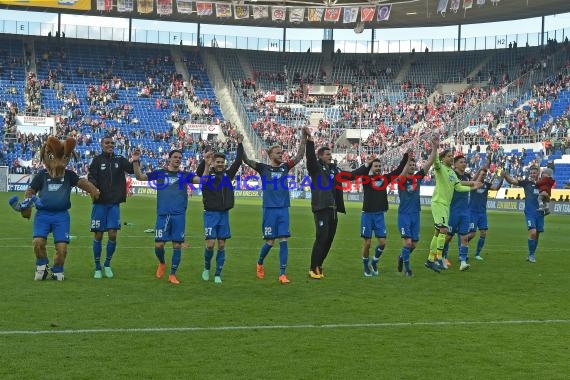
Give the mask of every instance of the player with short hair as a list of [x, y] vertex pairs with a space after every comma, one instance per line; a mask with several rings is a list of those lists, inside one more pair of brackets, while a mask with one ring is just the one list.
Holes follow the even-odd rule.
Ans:
[[536, 259], [535, 255], [538, 244], [540, 233], [544, 232], [544, 212], [539, 211], [539, 200], [540, 190], [536, 183], [537, 183], [539, 174], [539, 168], [535, 166], [532, 166], [529, 171], [528, 179], [522, 180], [518, 180], [512, 177], [503, 170], [502, 174], [507, 182], [512, 185], [519, 186], [523, 188], [525, 196], [525, 207], [524, 211], [528, 232], [528, 252], [527, 261], [531, 263], [535, 263]]
[[202, 190], [202, 197], [204, 208], [204, 230], [206, 245], [204, 252], [204, 269], [201, 276], [204, 281], [209, 281], [214, 247], [217, 241], [216, 267], [214, 281], [217, 285], [222, 283], [221, 273], [225, 262], [225, 244], [227, 239], [231, 238], [229, 218], [229, 210], [234, 207], [234, 188], [231, 182], [235, 177], [243, 159], [243, 135], [238, 135], [237, 155], [231, 166], [226, 170], [226, 154], [208, 152], [200, 163], [196, 171], [196, 175], [201, 178]]
[[102, 248], [102, 240], [104, 232], [107, 232], [108, 236], [104, 266], [104, 273], [107, 278], [112, 278], [114, 274], [110, 266], [116, 247], [117, 234], [121, 227], [120, 216], [120, 203], [126, 202], [126, 184], [125, 173], [134, 174], [133, 165], [124, 156], [114, 154], [114, 142], [112, 136], [105, 136], [101, 141], [102, 153], [94, 158], [89, 167], [88, 180], [100, 190], [101, 194], [99, 198], [93, 202], [91, 218], [91, 230], [94, 234], [93, 251], [95, 266], [94, 278], [98, 279], [102, 278], [102, 268], [100, 263]]
[[488, 229], [487, 208], [488, 190], [498, 191], [501, 187], [503, 182], [502, 176], [498, 184], [493, 184], [494, 180], [494, 176], [488, 180], [486, 180], [490, 160], [488, 160], [486, 166], [485, 164], [475, 176], [475, 178], [483, 183], [482, 187], [471, 192], [469, 205], [470, 209], [470, 223], [468, 239], [470, 241], [473, 239], [478, 228], [479, 232], [479, 237], [476, 250], [475, 257], [476, 260], [483, 260], [481, 253], [484, 246]]
[[479, 182], [468, 182], [468, 185], [462, 185], [456, 174], [451, 167], [453, 162], [453, 152], [450, 150], [445, 150], [438, 155], [436, 155], [433, 167], [435, 176], [436, 183], [431, 202], [431, 206], [435, 229], [430, 246], [430, 251], [426, 262], [425, 267], [432, 270], [437, 273], [441, 271], [439, 267], [435, 262], [436, 256], [442, 257], [442, 254], [449, 225], [450, 205], [454, 191], [463, 192], [468, 192], [474, 189], [480, 188], [482, 184]]
[[289, 218], [290, 194], [288, 187], [288, 182], [284, 182], [292, 168], [302, 160], [305, 153], [305, 141], [308, 135], [307, 130], [303, 128], [301, 141], [296, 155], [291, 160], [283, 161], [283, 150], [281, 146], [275, 145], [269, 148], [267, 152], [270, 161], [268, 165], [248, 159], [244, 152], [243, 162], [256, 171], [260, 175], [263, 185], [262, 208], [262, 236], [265, 242], [260, 251], [256, 266], [256, 277], [262, 280], [265, 276], [264, 261], [274, 244], [275, 240], [279, 238], [279, 283], [286, 284], [291, 283], [285, 274], [288, 260], [288, 239], [290, 235], [290, 222]]
[[181, 282], [176, 278], [176, 273], [181, 261], [182, 251], [182, 246], [185, 240], [186, 213], [188, 202], [187, 182], [196, 176], [192, 173], [180, 170], [183, 154], [181, 150], [171, 150], [168, 154], [168, 162], [166, 167], [145, 174], [141, 172], [140, 163], [141, 152], [137, 148], [132, 155], [133, 167], [137, 180], [152, 182], [152, 186], [157, 190], [157, 215], [155, 227], [155, 254], [159, 262], [156, 272], [156, 277], [161, 279], [164, 274], [166, 265], [165, 260], [165, 242], [172, 241], [172, 260], [168, 282], [177, 285]]
[[[368, 158], [366, 163], [359, 168], [351, 172], [353, 178], [363, 186], [363, 202], [360, 227], [360, 234], [363, 239], [363, 243], [361, 251], [365, 277], [378, 276], [379, 274], [378, 266], [380, 258], [386, 246], [386, 226], [384, 218], [385, 214], [388, 209], [387, 188], [392, 181], [403, 172], [407, 171], [411, 154], [406, 151], [397, 168], [387, 174], [382, 174], [381, 161], [372, 157]], [[370, 263], [369, 253], [373, 232], [379, 242], [374, 251], [374, 255]]]
[[[455, 234], [458, 233], [458, 242], [460, 265], [460, 271], [464, 271], [470, 269], [470, 264], [468, 264], [468, 260], [470, 215], [469, 200], [470, 192], [463, 192], [454, 190], [450, 206], [450, 214], [449, 219], [448, 232], [446, 237], [442, 254], [438, 261], [441, 268], [448, 269], [450, 265], [448, 258], [449, 243]], [[466, 172], [467, 164], [464, 155], [457, 155], [454, 159], [454, 170], [457, 177], [463, 185], [467, 185], [472, 179], [469, 173]]]
[[403, 185], [398, 191], [399, 198], [398, 217], [398, 225], [401, 235], [403, 244], [401, 252], [398, 258], [398, 271], [401, 272], [405, 269], [404, 274], [407, 276], [412, 276], [412, 272], [410, 264], [410, 255], [415, 249], [420, 236], [420, 219], [421, 210], [420, 193], [421, 181], [429, 171], [436, 157], [439, 144], [439, 137], [433, 136], [431, 141], [432, 149], [430, 155], [420, 170], [416, 172], [416, 162], [414, 158], [410, 158], [410, 162], [408, 166], [407, 177]]

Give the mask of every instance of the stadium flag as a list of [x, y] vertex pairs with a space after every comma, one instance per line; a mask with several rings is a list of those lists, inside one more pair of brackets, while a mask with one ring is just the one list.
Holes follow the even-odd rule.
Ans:
[[213, 5], [212, 3], [204, 2], [196, 2], [196, 6], [197, 14], [200, 16], [209, 16], [213, 14]]
[[255, 19], [268, 18], [269, 16], [269, 10], [268, 6], [253, 6], [253, 18]]
[[361, 7], [361, 22], [370, 22], [374, 20], [374, 17], [376, 9], [375, 7]]
[[450, 10], [455, 12], [456, 14], [459, 9], [460, 5], [460, 0], [451, 0]]
[[117, 0], [117, 11], [120, 12], [133, 12], [134, 8], [134, 0]]
[[321, 22], [324, 12], [324, 8], [309, 8], [308, 11], [308, 21], [311, 22]]
[[294, 23], [300, 23], [304, 21], [305, 8], [292, 8], [290, 9], [289, 18], [289, 22]]
[[178, 13], [189, 14], [192, 12], [192, 4], [193, 0], [177, 0], [177, 7]]
[[216, 3], [216, 17], [223, 18], [227, 18], [232, 16], [232, 11], [231, 6], [230, 4], [220, 3]]
[[355, 23], [357, 20], [359, 8], [357, 7], [344, 7], [343, 10], [343, 23]]
[[247, 5], [235, 5], [234, 8], [234, 15], [235, 19], [248, 19], [250, 15], [249, 10], [249, 6]]
[[160, 15], [171, 15], [172, 13], [172, 0], [157, 0], [157, 14]]
[[390, 16], [392, 4], [389, 5], [379, 6], [378, 9], [377, 17], [377, 21], [388, 21]]
[[340, 12], [341, 8], [326, 8], [324, 15], [324, 21], [327, 22], [338, 22], [340, 18]]
[[437, 8], [437, 13], [441, 13], [443, 16], [446, 12], [447, 7], [448, 5], [448, 1], [450, 0], [439, 0], [439, 2]]
[[113, 3], [112, 5], [112, 0], [97, 0], [97, 4], [96, 7], [98, 11], [111, 11], [112, 9]]
[[466, 11], [466, 9], [471, 9], [473, 6], [473, 0], [464, 0], [463, 7]]
[[152, 13], [154, 9], [154, 1], [152, 0], [138, 0], [137, 5], [137, 9], [138, 13], [144, 14], [148, 13]]
[[270, 9], [272, 9], [272, 20], [275, 21], [285, 21], [286, 17], [286, 8], [284, 7], [278, 6], [274, 6]]
[[477, 0], [477, 5], [481, 6], [485, 5], [485, 0]]

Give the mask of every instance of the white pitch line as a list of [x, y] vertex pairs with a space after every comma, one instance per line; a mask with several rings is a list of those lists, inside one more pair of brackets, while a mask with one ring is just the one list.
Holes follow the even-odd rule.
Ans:
[[378, 328], [434, 327], [447, 326], [500, 325], [546, 324], [569, 324], [570, 320], [509, 320], [475, 321], [465, 321], [397, 322], [350, 324], [316, 324], [282, 325], [234, 326], [190, 327], [170, 327], [130, 328], [111, 328], [89, 329], [37, 330], [0, 330], [0, 336], [26, 335], [69, 334], [88, 334], [111, 333], [138, 333], [203, 332], [232, 331], [271, 330], [323, 329]]

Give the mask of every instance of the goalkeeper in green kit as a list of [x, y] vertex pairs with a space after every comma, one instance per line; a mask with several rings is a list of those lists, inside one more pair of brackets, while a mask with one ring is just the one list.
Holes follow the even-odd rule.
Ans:
[[431, 242], [429, 255], [424, 267], [439, 273], [440, 269], [436, 261], [437, 257], [441, 257], [448, 229], [450, 206], [454, 191], [463, 192], [468, 192], [481, 187], [483, 183], [473, 181], [461, 182], [452, 168], [453, 158], [453, 152], [448, 149], [440, 153], [436, 158], [433, 166], [435, 174], [436, 183], [431, 202], [431, 207], [435, 228], [434, 235]]

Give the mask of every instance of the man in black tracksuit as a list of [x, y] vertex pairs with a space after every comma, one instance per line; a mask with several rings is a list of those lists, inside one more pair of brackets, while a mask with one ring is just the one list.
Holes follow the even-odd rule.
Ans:
[[[342, 173], [350, 177], [353, 173], [343, 172], [332, 162], [332, 151], [327, 147], [323, 147], [319, 149], [317, 155], [315, 153], [315, 145], [311, 136], [306, 142], [306, 162], [308, 171], [311, 178], [311, 206], [315, 221], [316, 235], [312, 250], [311, 263], [309, 274], [310, 278], [317, 279], [321, 279], [323, 275], [322, 268], [323, 263], [330, 250], [336, 231], [338, 221], [337, 212], [346, 213], [345, 209], [341, 182], [338, 182], [338, 175]], [[307, 128], [307, 135], [311, 135]]]
[[102, 240], [104, 232], [108, 232], [108, 240], [106, 248], [106, 258], [104, 264], [104, 273], [106, 277], [112, 278], [113, 274], [110, 263], [116, 248], [117, 231], [121, 228], [119, 204], [126, 202], [126, 184], [125, 173], [134, 174], [133, 165], [124, 156], [114, 154], [114, 142], [112, 136], [106, 136], [101, 140], [102, 154], [94, 157], [89, 167], [88, 180], [100, 190], [100, 197], [93, 202], [91, 218], [91, 231], [94, 232], [93, 251], [95, 266], [94, 278], [98, 279], [102, 278], [102, 269], [100, 261], [102, 249]]
[[[204, 253], [204, 269], [202, 275], [203, 281], [209, 281], [211, 261], [216, 240], [218, 244], [218, 249], [216, 257], [215, 283], [222, 283], [221, 274], [225, 260], [225, 241], [231, 237], [229, 219], [229, 210], [234, 207], [234, 189], [232, 183], [242, 162], [243, 154], [243, 136], [238, 135], [237, 157], [230, 167], [226, 171], [226, 158], [224, 154], [208, 152], [197, 168], [196, 175], [201, 177], [202, 191], [204, 210], [204, 226], [206, 245]], [[213, 169], [209, 170], [212, 163]]]

